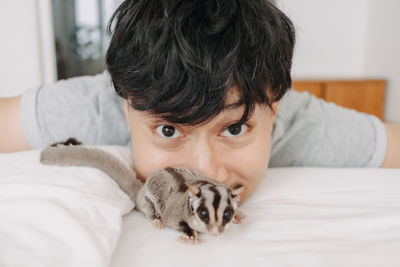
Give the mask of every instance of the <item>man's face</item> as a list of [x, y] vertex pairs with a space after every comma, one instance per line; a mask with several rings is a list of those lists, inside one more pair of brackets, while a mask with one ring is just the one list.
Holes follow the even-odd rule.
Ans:
[[[145, 179], [149, 174], [157, 169], [169, 166], [175, 167], [181, 166], [196, 170], [213, 179], [232, 187], [245, 184], [246, 188], [241, 197], [241, 201], [247, 198], [257, 187], [266, 173], [269, 159], [274, 115], [267, 107], [257, 104], [254, 112], [245, 125], [235, 126], [235, 122], [239, 121], [244, 112], [244, 106], [226, 108], [211, 121], [201, 125], [189, 126], [169, 123], [146, 112], [134, 110], [125, 100], [125, 115], [131, 132], [132, 154], [135, 169], [140, 179]], [[230, 93], [227, 98], [226, 107], [239, 101], [237, 93]], [[275, 102], [274, 109], [276, 110], [279, 102]]]

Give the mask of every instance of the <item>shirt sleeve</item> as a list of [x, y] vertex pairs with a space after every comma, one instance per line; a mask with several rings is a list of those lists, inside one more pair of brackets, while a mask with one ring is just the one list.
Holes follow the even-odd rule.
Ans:
[[123, 110], [123, 99], [118, 96], [113, 89], [110, 76], [106, 71], [102, 73], [94, 76], [84, 76], [62, 80], [50, 85], [46, 85], [36, 88], [32, 88], [24, 92], [22, 96], [21, 105], [22, 122], [24, 133], [31, 148], [36, 149], [42, 148], [56, 142], [65, 140], [70, 137], [74, 137], [87, 145], [126, 145], [129, 141], [129, 133], [127, 125], [125, 121]]
[[269, 167], [300, 166], [329, 167], [379, 167], [383, 162], [385, 155], [387, 142], [385, 129], [382, 122], [375, 116], [342, 107], [315, 97], [306, 92], [301, 93], [291, 90], [281, 101], [275, 119], [272, 140], [272, 148]]

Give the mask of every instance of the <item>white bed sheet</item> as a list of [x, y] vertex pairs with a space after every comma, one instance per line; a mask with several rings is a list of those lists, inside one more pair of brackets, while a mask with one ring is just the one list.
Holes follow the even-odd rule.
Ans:
[[[39, 151], [0, 155], [0, 266], [75, 266], [94, 267], [109, 266], [114, 267], [137, 266], [266, 266], [400, 266], [400, 169], [338, 169], [294, 168], [270, 169], [259, 190], [241, 206], [247, 216], [243, 225], [235, 225], [218, 237], [203, 236], [206, 242], [199, 245], [183, 244], [177, 241], [179, 235], [176, 231], [168, 229], [159, 230], [154, 228], [141, 214], [135, 211], [127, 214], [134, 205], [111, 179], [98, 170], [76, 167], [69, 168], [43, 166], [38, 162]], [[128, 164], [129, 150], [121, 147], [102, 147], [118, 156]]]
[[113, 267], [143, 266], [251, 266], [308, 266], [341, 266], [371, 266], [400, 267], [400, 169], [335, 169], [301, 168], [269, 169], [267, 176], [256, 193], [241, 206], [247, 215], [244, 225], [234, 225], [219, 237], [204, 236], [205, 243], [193, 246], [177, 242], [178, 233], [171, 230], [156, 230], [137, 211], [124, 216], [122, 234], [113, 257]]

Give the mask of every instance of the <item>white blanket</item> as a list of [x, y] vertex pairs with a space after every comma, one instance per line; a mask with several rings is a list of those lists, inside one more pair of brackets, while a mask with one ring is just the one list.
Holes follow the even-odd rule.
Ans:
[[[135, 211], [121, 217], [131, 209], [133, 204], [111, 179], [98, 170], [78, 167], [73, 168], [41, 166], [38, 161], [39, 151], [0, 155], [0, 266], [110, 266], [114, 267], [135, 266], [319, 266], [400, 266], [400, 169], [334, 169], [298, 168], [270, 169], [258, 191], [241, 206], [247, 216], [243, 225], [234, 225], [219, 237], [203, 236], [206, 242], [199, 245], [183, 244], [177, 241], [179, 235], [176, 231], [168, 229], [159, 230], [154, 228], [142, 215]], [[106, 148], [127, 161], [130, 154], [125, 148]]]

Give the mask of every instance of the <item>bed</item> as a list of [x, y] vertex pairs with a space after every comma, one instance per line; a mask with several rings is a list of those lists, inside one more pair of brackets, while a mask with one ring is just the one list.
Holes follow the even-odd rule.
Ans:
[[[107, 175], [98, 170], [80, 167], [66, 167], [44, 166], [39, 163], [39, 150], [0, 155], [0, 266], [79, 266], [114, 267], [137, 266], [360, 266], [400, 267], [400, 169], [358, 169], [290, 168], [270, 169], [257, 192], [242, 204], [242, 208], [247, 217], [242, 225], [233, 225], [219, 237], [203, 236], [206, 242], [196, 245], [185, 244], [177, 241], [179, 234], [171, 229], [156, 229], [137, 211], [132, 210], [134, 204]], [[112, 153], [129, 164], [130, 153], [128, 147], [100, 147]]]

